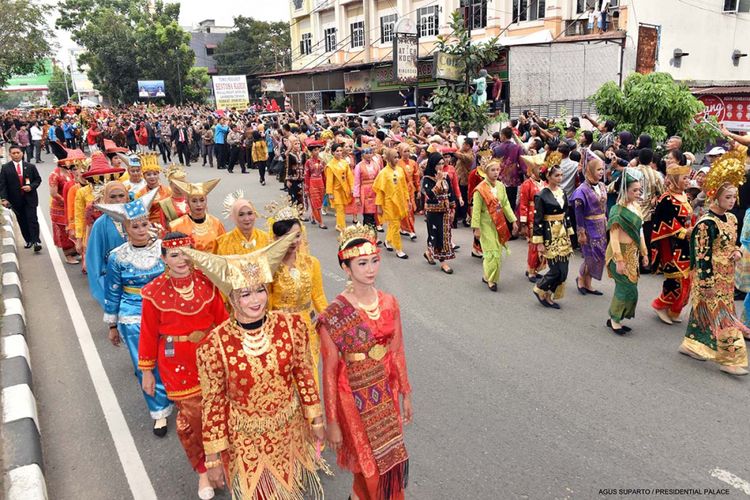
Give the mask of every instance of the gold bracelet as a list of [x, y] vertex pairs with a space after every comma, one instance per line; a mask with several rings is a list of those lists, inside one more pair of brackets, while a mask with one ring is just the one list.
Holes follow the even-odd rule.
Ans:
[[223, 463], [221, 459], [216, 459], [218, 460], [210, 461], [205, 461], [204, 464], [206, 468], [213, 468], [222, 467]]

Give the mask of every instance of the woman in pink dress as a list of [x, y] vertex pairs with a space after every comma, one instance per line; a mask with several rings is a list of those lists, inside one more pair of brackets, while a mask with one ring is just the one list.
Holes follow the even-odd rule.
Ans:
[[380, 163], [374, 155], [371, 148], [367, 147], [362, 150], [362, 161], [354, 168], [354, 202], [362, 216], [364, 224], [371, 225], [373, 229], [377, 226], [376, 219], [377, 208], [375, 203], [376, 195], [373, 189], [373, 184], [375, 179], [381, 168]]
[[[354, 171], [356, 163], [356, 159], [353, 150], [353, 142], [351, 139], [347, 139], [343, 146], [344, 153], [343, 158], [347, 160], [351, 170]], [[352, 202], [346, 206], [345, 211], [346, 215], [352, 215], [352, 221], [355, 225], [358, 221], [358, 214], [360, 213], [360, 209], [356, 202], [357, 197], [352, 198]]]

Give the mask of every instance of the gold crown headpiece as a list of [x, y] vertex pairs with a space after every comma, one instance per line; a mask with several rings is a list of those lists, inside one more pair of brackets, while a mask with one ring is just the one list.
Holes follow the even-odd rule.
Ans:
[[721, 187], [727, 184], [737, 187], [744, 183], [746, 177], [744, 163], [737, 156], [730, 151], [717, 158], [711, 165], [710, 169], [704, 180], [703, 187], [706, 191], [708, 197], [714, 198]]
[[271, 202], [265, 206], [266, 216], [267, 219], [271, 219], [275, 222], [286, 220], [292, 220], [299, 221], [304, 211], [304, 207], [293, 202], [290, 197], [286, 195], [282, 195], [280, 200]]
[[238, 189], [232, 193], [228, 194], [225, 198], [223, 202], [223, 214], [225, 219], [231, 217], [235, 203], [240, 200], [243, 200], [255, 210], [254, 205], [250, 201], [245, 199], [244, 190]]
[[197, 195], [207, 196], [216, 186], [220, 181], [220, 179], [213, 179], [208, 181], [196, 183], [190, 183], [182, 180], [174, 179], [170, 179], [174, 184], [188, 196]]
[[159, 164], [158, 160], [159, 154], [151, 152], [153, 153], [143, 153], [139, 155], [141, 162], [142, 172], [145, 173], [150, 171], [161, 172], [162, 170]]
[[[374, 228], [368, 225], [356, 224], [345, 228], [338, 236], [339, 248], [338, 257], [342, 260], [346, 260], [357, 257], [370, 255], [379, 253], [379, 249], [377, 246], [377, 235]], [[361, 239], [366, 240], [360, 244], [352, 247], [346, 248], [350, 242]]]
[[667, 175], [672, 176], [687, 175], [691, 173], [692, 169], [689, 165], [674, 165], [667, 168]]
[[479, 161], [479, 165], [483, 167], [487, 167], [486, 166], [490, 161], [492, 159], [493, 155], [492, 151], [488, 149], [483, 149], [485, 150], [480, 150], [478, 153]]
[[175, 164], [171, 164], [167, 167], [165, 175], [168, 181], [179, 180], [184, 180], [186, 177], [186, 173], [182, 167]]

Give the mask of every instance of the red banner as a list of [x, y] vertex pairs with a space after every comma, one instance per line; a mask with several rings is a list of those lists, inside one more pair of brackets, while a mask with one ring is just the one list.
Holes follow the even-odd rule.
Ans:
[[731, 130], [735, 130], [750, 131], [750, 96], [729, 96], [706, 95], [698, 97], [706, 107], [702, 114], [703, 117], [708, 116], [715, 116], [717, 120]]

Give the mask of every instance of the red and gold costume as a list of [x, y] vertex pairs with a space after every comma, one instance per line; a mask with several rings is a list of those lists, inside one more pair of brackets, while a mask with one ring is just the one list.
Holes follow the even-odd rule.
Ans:
[[[316, 470], [327, 467], [316, 451], [307, 420], [318, 419], [323, 414], [312, 372], [312, 365], [307, 344], [307, 325], [300, 315], [269, 311], [255, 324], [242, 324], [232, 317], [210, 333], [198, 348], [197, 356], [203, 399], [203, 433], [204, 449], [207, 454], [221, 453], [227, 466], [226, 475], [228, 485], [234, 499], [286, 499], [301, 500], [305, 497], [322, 498], [324, 494]], [[218, 256], [186, 249], [188, 254], [199, 268], [203, 269], [235, 306], [239, 290], [258, 287], [271, 281], [274, 271], [296, 236], [296, 232], [252, 253], [240, 256]]]
[[416, 194], [419, 190], [421, 183], [420, 169], [415, 161], [411, 159], [402, 159], [398, 161], [397, 165], [402, 167], [405, 174], [408, 190], [410, 205], [408, 208], [407, 216], [401, 221], [401, 230], [411, 233], [415, 232], [414, 224], [415, 220]]
[[[161, 225], [164, 221], [164, 213], [160, 203], [171, 198], [172, 193], [170, 188], [160, 184], [156, 189], [158, 190], [153, 204], [151, 205], [149, 215], [149, 223]], [[136, 193], [135, 198], [139, 198], [147, 194], [150, 190], [147, 185]]]
[[64, 190], [66, 185], [74, 181], [73, 173], [69, 170], [72, 165], [85, 161], [85, 156], [77, 149], [75, 150], [68, 150], [68, 155], [64, 158], [58, 159], [58, 165], [49, 176], [48, 181], [50, 189], [50, 217], [53, 227], [53, 237], [55, 246], [64, 251], [72, 249], [74, 244], [69, 235], [68, 228], [68, 219], [66, 209], [66, 201], [64, 197]]
[[535, 216], [535, 196], [540, 192], [544, 185], [542, 181], [529, 177], [521, 184], [519, 192], [519, 202], [518, 209], [520, 222], [525, 225], [526, 231], [525, 235], [528, 241], [527, 258], [527, 270], [529, 277], [534, 276], [543, 270], [546, 266], [545, 258], [538, 252], [536, 244], [532, 243], [534, 218]]
[[[170, 183], [170, 189], [171, 193], [170, 197], [162, 199], [158, 202], [158, 207], [161, 211], [159, 224], [167, 231], [169, 227], [169, 223], [179, 218], [188, 213], [188, 206], [187, 201], [181, 193], [179, 197], [175, 189], [172, 189]], [[176, 181], [184, 181], [186, 177], [184, 170], [179, 165], [170, 165], [167, 170], [165, 175], [169, 183]]]
[[[337, 457], [338, 465], [354, 473], [354, 492], [361, 500], [382, 500], [403, 499], [408, 479], [408, 455], [404, 444], [402, 424], [399, 406], [399, 396], [411, 393], [406, 367], [399, 305], [393, 296], [379, 291], [376, 312], [355, 307], [343, 294], [338, 296], [318, 318], [317, 325], [321, 340], [323, 356], [323, 386], [328, 424], [339, 424], [343, 438]], [[356, 255], [368, 255], [378, 252], [374, 236], [366, 244], [340, 251], [341, 259], [351, 258], [351, 253], [342, 256], [342, 252], [354, 251]], [[362, 233], [359, 229], [348, 228], [342, 235], [351, 231]]]
[[[323, 223], [321, 213], [321, 209], [325, 192], [325, 163], [318, 157], [312, 157], [306, 161], [304, 179], [305, 191], [308, 195], [313, 219], [321, 226]], [[317, 142], [311, 144], [307, 147], [320, 147], [323, 145]]]
[[[228, 317], [221, 295], [213, 284], [199, 271], [193, 271], [188, 277], [172, 278], [167, 272], [142, 288], [143, 303], [138, 366], [141, 370], [151, 370], [156, 366], [166, 389], [167, 395], [178, 407], [177, 424], [177, 433], [193, 469], [200, 473], [205, 472], [205, 454], [203, 449], [201, 415], [201, 390], [196, 362], [196, 351], [199, 343], [209, 330], [225, 321]], [[167, 248], [174, 247], [175, 240], [168, 240], [162, 243]]]
[[651, 239], [651, 251], [652, 261], [658, 270], [664, 274], [664, 280], [661, 294], [652, 303], [652, 308], [660, 310], [666, 310], [671, 318], [675, 318], [679, 316], [682, 310], [688, 303], [690, 291], [690, 241], [687, 229], [691, 226], [693, 212], [692, 207], [685, 194], [668, 191], [662, 195], [657, 204], [652, 217], [653, 229]]

